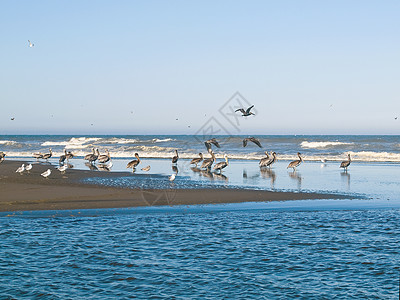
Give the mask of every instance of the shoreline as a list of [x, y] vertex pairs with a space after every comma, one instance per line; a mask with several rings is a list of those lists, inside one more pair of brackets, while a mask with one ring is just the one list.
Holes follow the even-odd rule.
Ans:
[[[105, 208], [123, 208], [147, 206], [161, 206], [219, 204], [250, 202], [262, 202], [296, 200], [339, 199], [351, 199], [356, 197], [347, 195], [327, 193], [271, 191], [261, 190], [235, 189], [213, 189], [209, 188], [201, 189], [144, 189], [120, 187], [108, 187], [97, 184], [80, 182], [82, 179], [92, 177], [103, 178], [135, 176], [127, 172], [95, 172], [88, 170], [80, 170], [70, 169], [63, 175], [51, 165], [35, 164], [32, 170], [21, 175], [15, 171], [24, 161], [5, 160], [0, 166], [0, 212], [48, 210], [98, 209]], [[47, 180], [39, 175], [49, 168], [53, 171]]]

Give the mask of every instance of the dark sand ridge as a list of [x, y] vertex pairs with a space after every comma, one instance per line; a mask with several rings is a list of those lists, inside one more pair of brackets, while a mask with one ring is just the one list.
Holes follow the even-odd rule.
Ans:
[[[0, 164], [0, 212], [40, 210], [63, 210], [78, 209], [135, 207], [141, 206], [209, 204], [266, 201], [300, 200], [307, 199], [343, 199], [353, 198], [346, 195], [311, 193], [275, 192], [269, 191], [230, 189], [179, 189], [149, 190], [126, 188], [107, 187], [100, 185], [81, 183], [82, 179], [90, 177], [106, 177], [131, 176], [136, 176], [127, 172], [95, 172], [88, 170], [80, 170], [68, 169], [66, 173], [62, 174], [51, 165], [35, 164], [30, 172], [25, 171], [22, 175], [14, 172], [24, 161], [6, 161]], [[47, 180], [39, 175], [49, 168], [53, 171]]]

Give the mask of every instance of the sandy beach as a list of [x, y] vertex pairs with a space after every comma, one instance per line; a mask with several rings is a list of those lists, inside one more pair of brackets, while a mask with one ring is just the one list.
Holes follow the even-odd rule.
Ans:
[[[91, 177], [106, 177], [130, 176], [129, 172], [114, 172], [110, 173], [94, 172], [87, 170], [78, 170], [70, 169], [63, 175], [51, 165], [36, 164], [30, 172], [25, 171], [22, 175], [14, 172], [24, 161], [6, 161], [0, 165], [0, 211], [58, 210], [69, 209], [114, 208], [163, 205], [184, 205], [230, 203], [261, 201], [274, 201], [316, 199], [333, 199], [348, 198], [350, 197], [334, 194], [280, 192], [233, 189], [167, 189], [155, 190], [109, 187], [81, 182], [83, 178]], [[44, 178], [39, 175], [49, 168], [53, 170], [50, 178]]]

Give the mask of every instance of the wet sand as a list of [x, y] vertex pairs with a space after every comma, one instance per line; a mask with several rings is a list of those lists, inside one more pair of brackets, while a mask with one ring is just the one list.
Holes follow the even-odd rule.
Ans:
[[[81, 182], [83, 178], [96, 177], [120, 177], [132, 176], [133, 181], [135, 175], [127, 172], [95, 172], [88, 170], [80, 170], [68, 169], [66, 173], [62, 174], [51, 165], [35, 164], [30, 172], [25, 171], [22, 175], [14, 171], [25, 161], [11, 161], [5, 160], [0, 166], [0, 212], [43, 210], [59, 210], [103, 208], [115, 208], [164, 205], [182, 205], [211, 204], [270, 201], [298, 200], [311, 199], [349, 199], [349, 195], [310, 193], [281, 192], [235, 189], [178, 189], [174, 188], [161, 190], [147, 190], [131, 188], [121, 188], [109, 187]], [[39, 175], [49, 168], [53, 171], [47, 179]]]

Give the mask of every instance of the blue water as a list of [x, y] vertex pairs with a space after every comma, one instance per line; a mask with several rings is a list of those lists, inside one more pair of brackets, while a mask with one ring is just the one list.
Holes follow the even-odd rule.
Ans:
[[301, 299], [398, 299], [399, 289], [399, 258], [400, 217], [399, 210], [332, 210], [301, 211], [279, 210], [227, 210], [217, 211], [199, 209], [188, 212], [164, 209], [150, 213], [139, 209], [135, 212], [113, 213], [90, 217], [70, 216], [53, 217], [47, 216], [1, 218], [0, 279], [0, 298], [85, 299], [115, 298], [162, 299], [291, 299], [297, 297]]

